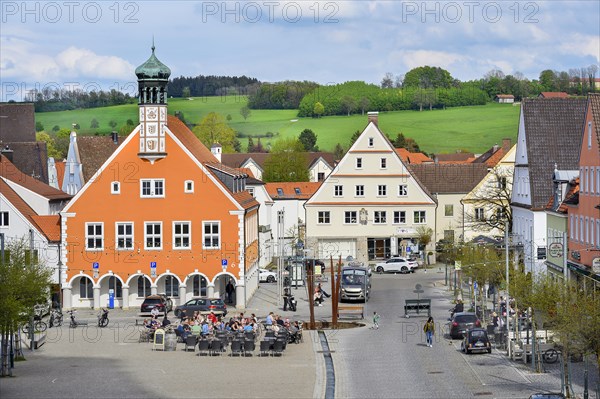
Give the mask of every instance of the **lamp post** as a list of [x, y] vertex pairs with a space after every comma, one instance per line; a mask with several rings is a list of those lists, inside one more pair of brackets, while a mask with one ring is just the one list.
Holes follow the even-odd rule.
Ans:
[[62, 241], [62, 239], [59, 243], [58, 250], [58, 260], [57, 264], [58, 270], [58, 286], [59, 290], [58, 295], [58, 307], [60, 312], [62, 313], [62, 266], [63, 266], [61, 253]]
[[511, 357], [510, 340], [509, 315], [510, 313], [509, 308], [510, 304], [509, 293], [509, 263], [508, 230], [508, 222], [505, 222], [505, 249], [506, 271], [506, 320], [507, 342], [507, 352], [510, 359], [510, 355]]

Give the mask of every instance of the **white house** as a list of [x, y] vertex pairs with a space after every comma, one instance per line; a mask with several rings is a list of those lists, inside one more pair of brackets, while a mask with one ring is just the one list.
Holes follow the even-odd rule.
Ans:
[[423, 186], [417, 181], [403, 162], [388, 139], [378, 128], [378, 113], [369, 113], [369, 123], [359, 137], [312, 197], [306, 203], [306, 248], [312, 251], [318, 258], [343, 257], [351, 256], [362, 262], [388, 257], [393, 254], [406, 254], [414, 251], [418, 248], [417, 237], [417, 227], [422, 226], [434, 227], [436, 202]]
[[547, 220], [545, 209], [553, 193], [553, 170], [577, 170], [579, 166], [579, 156], [587, 101], [583, 99], [547, 99], [533, 98], [522, 101], [515, 159], [511, 205], [513, 221], [513, 240], [523, 245], [523, 257], [526, 270], [536, 273], [545, 269], [544, 264], [546, 257]]

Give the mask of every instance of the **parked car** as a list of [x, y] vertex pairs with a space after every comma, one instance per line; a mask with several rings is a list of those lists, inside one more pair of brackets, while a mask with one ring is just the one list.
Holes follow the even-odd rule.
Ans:
[[529, 399], [564, 399], [565, 395], [559, 392], [555, 392], [557, 393], [535, 393], [529, 396]]
[[259, 281], [261, 282], [265, 282], [272, 283], [277, 281], [277, 274], [274, 272], [270, 271], [266, 269], [259, 269]]
[[463, 337], [467, 330], [477, 327], [481, 327], [481, 323], [475, 313], [469, 312], [461, 312], [459, 313], [455, 313], [453, 317], [450, 320], [450, 335], [452, 339], [458, 339]]
[[393, 257], [384, 262], [377, 263], [375, 266], [375, 271], [379, 273], [390, 272], [396, 272], [407, 273], [414, 272], [418, 265], [416, 261], [412, 261], [406, 258], [402, 257]]
[[492, 348], [486, 331], [482, 328], [473, 328], [468, 330], [464, 333], [464, 337], [461, 346], [461, 350], [467, 354], [478, 351], [486, 351], [491, 354]]
[[176, 317], [182, 317], [185, 315], [189, 316], [197, 311], [206, 314], [212, 312], [216, 314], [220, 314], [223, 316], [227, 316], [227, 308], [223, 300], [219, 298], [193, 298], [185, 303], [184, 305], [177, 306], [174, 313]]
[[173, 307], [171, 299], [164, 294], [159, 294], [155, 295], [151, 295], [146, 297], [142, 303], [140, 311], [143, 313], [147, 313], [152, 311], [156, 306], [160, 313], [164, 314], [165, 310], [167, 313], [171, 311]]

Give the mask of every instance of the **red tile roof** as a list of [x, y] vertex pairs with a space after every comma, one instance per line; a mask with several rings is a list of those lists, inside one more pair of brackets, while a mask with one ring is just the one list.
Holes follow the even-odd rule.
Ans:
[[[322, 182], [275, 182], [271, 183], [266, 183], [265, 188], [272, 199], [296, 199], [301, 200], [310, 198], [318, 189], [321, 186]], [[296, 193], [296, 189], [299, 189], [299, 193]], [[278, 190], [282, 190], [281, 195]]]
[[4, 156], [0, 155], [0, 176], [32, 191], [39, 195], [44, 197], [51, 201], [57, 201], [68, 200], [72, 198], [72, 196], [50, 186], [28, 175], [23, 173], [19, 170]]
[[[219, 162], [209, 149], [200, 141], [180, 119], [172, 115], [168, 115], [167, 124], [168, 128], [173, 134], [190, 152], [196, 159], [214, 173], [214, 171], [221, 171], [230, 175], [239, 176], [245, 173], [239, 169], [229, 167]], [[246, 190], [241, 192], [231, 193], [234, 199], [246, 210], [260, 205]], [[222, 187], [229, 191], [227, 187], [217, 178]]]
[[405, 163], [411, 164], [432, 163], [435, 161], [424, 154], [419, 152], [415, 153], [411, 152], [404, 148], [396, 148], [395, 151]]
[[0, 179], [0, 191], [7, 201], [11, 203], [16, 209], [20, 213], [43, 235], [51, 242], [56, 242], [60, 240], [60, 215], [55, 215], [41, 216], [36, 213], [3, 179]]
[[539, 97], [544, 98], [567, 98], [570, 96], [565, 92], [541, 92], [539, 96]]

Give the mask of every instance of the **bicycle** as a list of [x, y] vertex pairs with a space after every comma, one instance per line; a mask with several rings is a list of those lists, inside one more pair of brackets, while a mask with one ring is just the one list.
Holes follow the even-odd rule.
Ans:
[[[48, 325], [44, 322], [40, 320], [33, 322], [34, 332], [34, 333], [45, 332], [48, 327]], [[27, 335], [31, 334], [30, 333], [30, 323], [25, 323], [21, 328], [22, 332]]]
[[551, 364], [556, 363], [559, 357], [559, 353], [556, 349], [552, 348], [549, 349], [542, 353], [542, 358], [545, 363]]
[[59, 327], [62, 325], [63, 321], [63, 315], [61, 311], [59, 310], [53, 309], [51, 312], [49, 320], [49, 328], [51, 328], [54, 326]]

